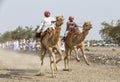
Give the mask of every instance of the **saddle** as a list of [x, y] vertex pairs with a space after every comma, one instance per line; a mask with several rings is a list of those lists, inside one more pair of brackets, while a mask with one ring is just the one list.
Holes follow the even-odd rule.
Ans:
[[81, 34], [81, 32], [80, 31], [76, 29], [73, 29], [69, 31], [67, 35], [72, 35], [70, 34], [77, 35]]
[[36, 38], [43, 38], [47, 33], [51, 34], [49, 33], [54, 32], [54, 29], [50, 28], [49, 27], [46, 31], [37, 33], [35, 34]]
[[67, 36], [71, 36], [69, 35], [73, 34], [73, 37], [76, 38], [78, 34], [79, 35], [82, 33], [80, 31], [76, 29], [73, 29], [69, 31], [67, 35]]

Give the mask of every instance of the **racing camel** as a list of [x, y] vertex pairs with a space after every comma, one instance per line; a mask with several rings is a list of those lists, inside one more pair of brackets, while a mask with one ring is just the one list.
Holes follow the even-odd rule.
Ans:
[[[41, 40], [41, 50], [40, 57], [41, 61], [40, 68], [40, 73], [36, 75], [39, 76], [43, 75], [42, 72], [42, 68], [44, 60], [44, 58], [47, 50], [50, 58], [50, 65], [52, 72], [52, 77], [55, 77], [55, 73], [54, 73], [56, 69], [57, 71], [56, 63], [57, 63], [63, 59], [64, 59], [62, 53], [61, 49], [60, 48], [60, 35], [61, 27], [64, 21], [64, 20], [63, 16], [56, 16], [56, 20], [55, 24], [56, 22], [55, 26], [56, 25], [55, 29], [48, 29], [50, 30], [46, 32], [46, 33]], [[54, 51], [53, 53], [53, 51], [55, 48], [57, 50], [60, 57], [56, 62]]]
[[88, 34], [90, 29], [92, 28], [92, 26], [91, 22], [85, 22], [83, 25], [83, 31], [81, 32], [78, 30], [69, 32], [65, 40], [65, 51], [66, 55], [64, 59], [65, 68], [64, 71], [70, 71], [71, 70], [70, 67], [70, 58], [72, 50], [76, 51], [75, 52], [76, 57], [77, 61], [80, 61], [80, 58], [78, 56], [78, 48], [80, 48], [84, 59], [87, 65], [89, 65], [88, 61], [85, 55], [84, 46], [84, 40]]

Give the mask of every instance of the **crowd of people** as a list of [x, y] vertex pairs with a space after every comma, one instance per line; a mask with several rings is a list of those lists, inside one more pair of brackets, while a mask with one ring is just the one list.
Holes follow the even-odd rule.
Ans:
[[17, 40], [9, 41], [2, 43], [0, 43], [0, 48], [7, 49], [12, 49], [16, 51], [20, 50], [27, 51], [25, 50], [30, 51], [34, 51], [38, 49], [40, 49], [40, 42], [32, 39], [33, 38], [26, 40], [27, 39]]
[[[29, 39], [25, 39], [17, 40], [9, 41], [2, 43], [1, 41], [0, 46], [0, 48], [3, 49], [8, 49], [16, 51], [35, 51], [40, 50], [41, 44], [40, 46], [40, 41], [35, 40], [31, 38]], [[64, 51], [64, 42], [61, 42], [61, 50]]]

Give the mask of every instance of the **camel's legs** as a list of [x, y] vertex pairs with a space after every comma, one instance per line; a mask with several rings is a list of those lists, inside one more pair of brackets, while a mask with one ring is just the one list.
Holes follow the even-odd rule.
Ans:
[[67, 54], [68, 50], [66, 48], [65, 53], [66, 51], [66, 56], [64, 57], [64, 61], [65, 69], [67, 69], [67, 58], [68, 52]]
[[64, 61], [65, 69], [64, 70], [68, 69], [67, 68], [67, 64], [68, 52], [68, 47], [65, 43], [65, 54]]
[[56, 63], [57, 63], [64, 59], [62, 52], [60, 48], [60, 46], [57, 46], [56, 48], [60, 57], [61, 58], [57, 60]]
[[40, 73], [42, 73], [42, 68], [43, 64], [46, 51], [47, 50], [42, 50], [44, 51], [40, 51], [42, 52], [41, 57], [41, 66]]
[[78, 55], [78, 50], [76, 46], [75, 45], [74, 50], [76, 58], [76, 59], [79, 63], [80, 59]]
[[83, 44], [80, 48], [81, 50], [81, 52], [85, 61], [88, 66], [89, 64], [85, 54], [85, 49]]
[[52, 52], [52, 48], [49, 47], [48, 50], [50, 57], [50, 65], [52, 72], [52, 77], [55, 77], [55, 73], [53, 72], [57, 69], [54, 69], [57, 67], [56, 64], [55, 54]]
[[67, 62], [68, 70], [70, 70], [70, 59], [71, 53], [70, 48], [67, 53], [68, 54], [67, 57]]
[[41, 49], [40, 58], [41, 62], [40, 67], [40, 73], [36, 75], [38, 76], [42, 75], [42, 70], [44, 59], [46, 51], [46, 50], [41, 44]]
[[64, 59], [65, 69], [66, 71], [67, 67], [69, 71], [70, 65], [70, 57], [71, 53], [70, 49], [66, 48], [65, 53], [66, 51], [66, 55]]

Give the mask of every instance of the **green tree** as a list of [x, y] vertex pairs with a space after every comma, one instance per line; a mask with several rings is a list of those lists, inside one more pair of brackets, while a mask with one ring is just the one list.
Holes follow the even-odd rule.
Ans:
[[11, 32], [12, 34], [12, 39], [15, 39], [13, 40], [18, 39], [16, 40], [23, 39], [25, 36], [25, 29], [22, 28], [22, 26], [18, 26], [15, 30]]
[[33, 38], [34, 37], [33, 34], [33, 29], [32, 31], [33, 27], [32, 26], [28, 27], [27, 25], [25, 28], [26, 33], [25, 31], [26, 37], [24, 38], [30, 39], [28, 38]]
[[12, 40], [11, 36], [12, 38], [11, 32], [7, 31], [6, 33], [3, 34], [5, 35], [1, 36], [1, 41], [3, 42]]
[[18, 39], [16, 40], [24, 39], [35, 38], [35, 30], [34, 32], [32, 26], [28, 27], [27, 25], [24, 29], [22, 26], [18, 26], [15, 30], [7, 32], [5, 32], [5, 33], [0, 35], [0, 41], [3, 42], [11, 40], [15, 40]]
[[107, 42], [116, 42], [118, 45], [120, 41], [120, 20], [116, 21], [116, 24], [113, 24], [113, 20], [110, 24], [105, 22], [102, 23], [103, 27], [100, 31], [99, 33], [100, 33], [102, 38]]
[[102, 38], [107, 42], [110, 42], [111, 40], [111, 36], [109, 35], [113, 28], [114, 28], [112, 23], [110, 24], [109, 24], [105, 22], [102, 23], [103, 28], [98, 32], [100, 33]]

